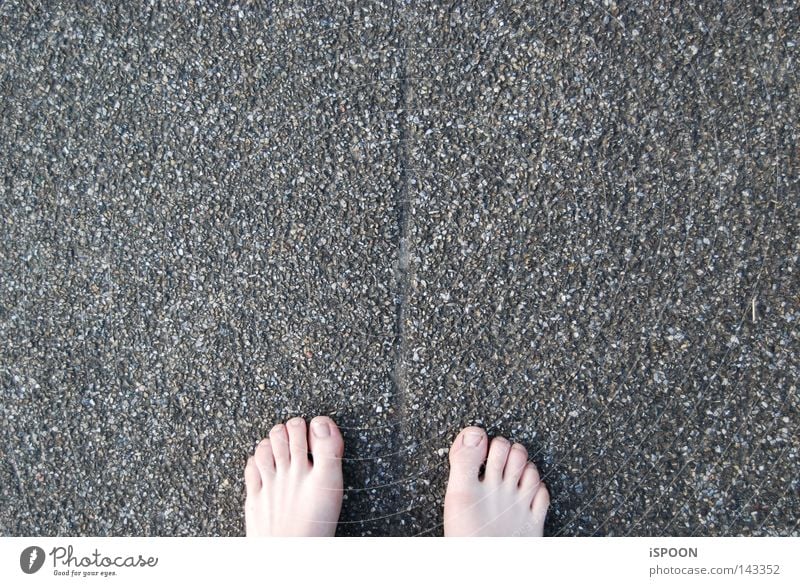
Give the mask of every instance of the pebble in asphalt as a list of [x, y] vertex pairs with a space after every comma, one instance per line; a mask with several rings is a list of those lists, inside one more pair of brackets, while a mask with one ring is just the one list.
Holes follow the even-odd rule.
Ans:
[[578, 7], [512, 1], [501, 6], [346, 3], [217, 6], [212, 3], [98, 3], [49, 10], [13, 0], [0, 5], [0, 213], [4, 233], [0, 245], [0, 531], [7, 535], [241, 535], [245, 456], [274, 423], [294, 415], [330, 414], [342, 425], [347, 445], [342, 535], [439, 535], [449, 443], [460, 427], [474, 422], [527, 445], [554, 495], [547, 531], [556, 535], [798, 535], [798, 147], [797, 10], [791, 3], [659, 6], [624, 9], [611, 0]]

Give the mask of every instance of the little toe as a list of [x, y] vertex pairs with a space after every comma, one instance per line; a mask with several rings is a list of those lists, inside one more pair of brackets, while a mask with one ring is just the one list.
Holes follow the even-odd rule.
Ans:
[[548, 489], [544, 483], [540, 483], [532, 502], [531, 509], [534, 518], [534, 522], [539, 529], [538, 534], [540, 537], [543, 533], [544, 524], [550, 503], [550, 497]]
[[276, 469], [284, 469], [288, 467], [290, 462], [289, 441], [289, 437], [286, 428], [283, 424], [278, 424], [272, 428], [269, 434], [270, 441], [274, 458]]
[[507, 458], [503, 474], [503, 480], [513, 486], [516, 487], [525, 469], [528, 458], [528, 453], [524, 446], [518, 443], [514, 443], [511, 448]]
[[338, 426], [329, 417], [317, 416], [310, 423], [310, 431], [308, 437], [314, 468], [319, 469], [341, 468], [341, 461], [344, 450], [344, 442]]
[[471, 426], [463, 429], [454, 440], [449, 452], [449, 459], [451, 467], [448, 483], [448, 491], [471, 487], [479, 484], [479, 473], [481, 465], [485, 462], [488, 446], [488, 439], [485, 431], [478, 427]]
[[261, 474], [255, 460], [255, 456], [249, 456], [244, 473], [246, 489], [248, 496], [256, 493], [260, 490], [262, 485]]
[[484, 478], [490, 482], [501, 482], [504, 470], [511, 447], [511, 443], [506, 439], [502, 437], [496, 437], [491, 442], [486, 463], [486, 468]]
[[265, 437], [258, 445], [255, 451], [254, 459], [258, 470], [263, 478], [265, 479], [273, 475], [275, 471], [275, 462], [270, 440]]

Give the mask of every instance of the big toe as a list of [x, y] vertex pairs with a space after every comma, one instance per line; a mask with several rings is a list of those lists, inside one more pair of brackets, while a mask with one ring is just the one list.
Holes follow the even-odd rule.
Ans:
[[473, 486], [479, 482], [480, 467], [486, 460], [488, 445], [487, 433], [482, 428], [471, 426], [463, 429], [458, 435], [450, 448], [449, 457], [451, 467], [448, 485], [448, 489], [458, 489]]
[[340, 468], [344, 449], [344, 443], [340, 430], [330, 417], [318, 416], [313, 419], [310, 424], [309, 443], [312, 456], [314, 469], [330, 470]]

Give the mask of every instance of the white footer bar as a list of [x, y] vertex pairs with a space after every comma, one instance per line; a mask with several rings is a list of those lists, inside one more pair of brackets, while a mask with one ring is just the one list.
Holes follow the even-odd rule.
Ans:
[[281, 584], [341, 585], [345, 586], [420, 583], [447, 586], [454, 584], [520, 586], [549, 582], [635, 584], [727, 584], [800, 584], [798, 565], [800, 538], [511, 538], [489, 539], [387, 538], [275, 539], [218, 538], [25, 538], [0, 538], [0, 584], [85, 584], [114, 586], [171, 583]]

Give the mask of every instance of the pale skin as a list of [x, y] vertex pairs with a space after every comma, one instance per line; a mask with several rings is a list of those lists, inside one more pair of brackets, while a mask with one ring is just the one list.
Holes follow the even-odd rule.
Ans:
[[[247, 536], [334, 536], [340, 513], [343, 493], [342, 464], [344, 444], [340, 430], [329, 417], [316, 417], [307, 425], [304, 419], [297, 417], [274, 427], [248, 460], [245, 470], [246, 497], [245, 520]], [[550, 503], [548, 490], [523, 445], [498, 437], [490, 440], [484, 430], [478, 427], [466, 427], [457, 435], [449, 451], [450, 471], [444, 505], [444, 536], [542, 536], [546, 514]], [[480, 469], [485, 464], [484, 474]]]

